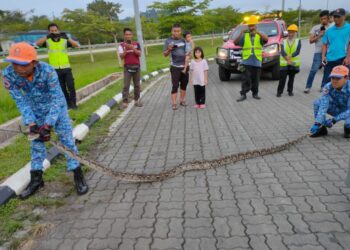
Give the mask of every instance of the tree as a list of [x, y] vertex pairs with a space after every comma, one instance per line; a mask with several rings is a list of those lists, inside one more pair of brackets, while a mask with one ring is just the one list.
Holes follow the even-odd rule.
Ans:
[[38, 16], [34, 15], [29, 20], [30, 24], [30, 28], [31, 30], [40, 29], [44, 29], [46, 30], [49, 23], [51, 23], [50, 19], [45, 15]]
[[224, 30], [226, 31], [231, 29], [233, 27], [242, 22], [243, 16], [236, 8], [235, 10], [232, 6], [228, 6], [226, 7], [213, 9], [205, 10], [203, 14], [201, 23], [203, 33], [219, 31]]
[[156, 10], [159, 15], [159, 30], [162, 37], [166, 36], [174, 23], [180, 23], [184, 30], [190, 30], [195, 33], [199, 33], [200, 29], [196, 27], [201, 26], [198, 16], [203, 13], [203, 11], [207, 9], [211, 0], [204, 0], [200, 2], [193, 0], [173, 0], [164, 3], [157, 1], [152, 4], [147, 8]]
[[30, 13], [32, 13], [32, 10], [27, 13], [24, 13], [20, 11], [14, 11], [0, 10], [0, 33], [8, 35], [13, 34], [17, 32], [23, 31], [27, 31], [29, 26], [27, 20], [26, 22], [25, 16]]
[[87, 10], [98, 14], [102, 17], [109, 17], [110, 20], [117, 21], [119, 20], [118, 15], [119, 14], [122, 12], [121, 8], [121, 4], [117, 3], [110, 2], [102, 0], [94, 0], [94, 1], [88, 4], [87, 6]]

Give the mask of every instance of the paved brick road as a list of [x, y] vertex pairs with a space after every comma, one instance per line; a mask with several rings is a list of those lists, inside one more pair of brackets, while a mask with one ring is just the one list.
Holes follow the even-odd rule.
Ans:
[[[72, 197], [68, 205], [58, 210], [56, 215], [49, 220], [56, 226], [40, 240], [39, 249], [193, 249], [274, 249], [278, 250], [289, 249], [350, 249], [350, 190], [344, 186], [344, 180], [349, 160], [350, 142], [342, 137], [342, 126], [337, 124], [328, 137], [319, 139], [308, 139], [287, 151], [261, 158], [257, 158], [215, 170], [191, 172], [160, 183], [148, 184], [128, 184], [115, 181], [98, 173], [90, 173], [89, 182], [92, 191], [84, 197]], [[216, 65], [211, 63], [210, 84], [207, 91], [208, 109], [196, 110], [191, 107], [181, 108], [173, 113], [169, 101], [170, 88], [169, 78], [152, 88], [144, 98], [145, 107], [133, 110], [100, 149], [101, 153], [97, 160], [113, 169], [141, 172], [157, 172], [194, 159], [212, 159], [228, 154], [284, 143], [305, 133], [312, 123], [311, 101], [320, 93], [315, 91], [310, 95], [304, 95], [302, 91], [309, 65], [297, 77], [294, 97], [283, 96], [279, 99], [275, 97], [277, 82], [263, 80], [260, 87], [261, 101], [250, 99], [239, 104], [234, 100], [238, 97], [240, 82], [235, 77], [229, 82], [219, 82]], [[310, 47], [305, 45], [303, 61], [309, 64]], [[190, 89], [188, 102], [193, 105], [193, 93]]]

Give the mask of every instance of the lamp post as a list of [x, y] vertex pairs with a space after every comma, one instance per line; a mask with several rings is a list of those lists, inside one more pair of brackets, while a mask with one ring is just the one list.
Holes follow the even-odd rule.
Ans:
[[141, 69], [142, 71], [146, 71], [147, 70], [145, 54], [144, 50], [144, 46], [143, 39], [141, 22], [140, 18], [140, 14], [139, 9], [138, 0], [133, 0], [134, 8], [135, 21], [136, 25], [137, 34], [137, 38], [141, 48]]
[[298, 30], [299, 30], [298, 34], [298, 38], [300, 38], [301, 32], [301, 0], [299, 0], [299, 10], [298, 25]]

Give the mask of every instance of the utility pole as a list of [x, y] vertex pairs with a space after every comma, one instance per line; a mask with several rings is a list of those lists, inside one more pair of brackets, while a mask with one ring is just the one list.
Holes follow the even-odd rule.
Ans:
[[299, 30], [298, 34], [298, 38], [300, 38], [301, 32], [301, 0], [299, 0], [299, 10], [298, 25], [298, 30]]
[[140, 14], [139, 9], [138, 0], [133, 0], [134, 8], [134, 13], [136, 26], [137, 34], [137, 38], [141, 48], [141, 70], [143, 71], [147, 71], [146, 58], [145, 59], [144, 44], [143, 39], [141, 22], [140, 18]]
[[282, 0], [282, 14], [284, 12], [285, 8], [285, 0]]

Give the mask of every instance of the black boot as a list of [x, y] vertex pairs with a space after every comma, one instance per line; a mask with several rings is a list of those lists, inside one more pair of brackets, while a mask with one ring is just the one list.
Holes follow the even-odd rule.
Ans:
[[326, 127], [324, 126], [323, 126], [314, 134], [313, 134], [309, 136], [314, 138], [317, 137], [326, 136], [328, 133], [328, 131]]
[[74, 175], [74, 179], [75, 185], [78, 195], [82, 195], [88, 192], [88, 187], [84, 178], [84, 176], [81, 167], [79, 167], [74, 170], [73, 169]]
[[350, 127], [348, 128], [344, 127], [344, 138], [350, 138]]
[[30, 171], [31, 178], [30, 182], [26, 188], [19, 196], [20, 199], [25, 199], [32, 195], [33, 194], [40, 188], [44, 186], [44, 182], [42, 178], [43, 171], [39, 170], [34, 170]]
[[246, 95], [241, 95], [241, 97], [235, 101], [240, 102], [241, 102], [245, 100], [246, 100], [247, 96], [246, 98]]

